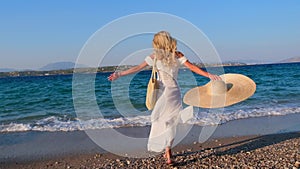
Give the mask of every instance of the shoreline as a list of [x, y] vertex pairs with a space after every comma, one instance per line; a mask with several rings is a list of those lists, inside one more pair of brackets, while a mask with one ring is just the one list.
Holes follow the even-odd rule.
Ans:
[[[0, 148], [0, 168], [34, 168], [46, 168], [46, 165], [51, 164], [55, 165], [58, 161], [60, 165], [68, 163], [71, 166], [77, 166], [86, 162], [76, 163], [78, 161], [91, 159], [100, 160], [99, 164], [102, 164], [102, 160], [115, 161], [110, 163], [120, 164], [115, 159], [139, 161], [139, 158], [132, 158], [124, 157], [108, 153], [93, 142], [84, 131], [75, 131], [73, 132], [31, 132], [1, 133]], [[300, 143], [300, 127], [299, 122], [300, 118], [300, 114], [291, 114], [283, 116], [274, 116], [234, 120], [218, 126], [208, 126], [204, 127], [198, 126], [193, 126], [187, 136], [176, 145], [173, 150], [174, 154], [184, 154], [181, 158], [193, 152], [198, 155], [205, 154], [205, 151], [218, 148], [219, 150], [224, 145], [232, 145], [238, 142], [242, 143], [246, 143], [251, 140], [250, 147], [254, 147], [253, 151], [270, 146], [276, 145], [289, 140], [298, 139], [296, 142]], [[145, 127], [136, 127], [116, 128], [117, 131], [131, 137], [140, 138], [147, 138], [150, 130], [149, 126]], [[146, 150], [145, 145], [136, 145], [133, 151]], [[149, 157], [149, 159], [161, 159], [161, 154], [153, 157]], [[242, 147], [238, 147], [235, 151], [240, 155]], [[178, 133], [181, 129], [185, 129], [186, 125], [180, 125]], [[300, 150], [298, 145], [298, 154], [297, 158], [299, 158]], [[101, 130], [99, 134], [105, 132], [105, 130]], [[200, 134], [202, 134], [200, 141], [199, 138]], [[108, 136], [108, 140], [113, 139]], [[215, 127], [217, 127], [215, 131], [213, 131]], [[130, 149], [134, 147], [128, 146]], [[210, 137], [212, 130], [213, 133]], [[229, 150], [224, 150], [224, 152]], [[300, 159], [295, 159], [299, 161]]]

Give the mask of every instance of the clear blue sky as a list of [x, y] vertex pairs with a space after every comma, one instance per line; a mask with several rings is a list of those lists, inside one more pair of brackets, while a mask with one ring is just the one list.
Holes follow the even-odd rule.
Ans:
[[169, 0], [163, 1], [143, 1], [137, 0], [125, 1], [121, 1], [112, 0], [106, 1], [58, 0], [2, 0], [0, 3], [0, 56], [1, 60], [0, 64], [0, 68], [14, 68], [21, 69], [34, 68], [39, 68], [51, 62], [66, 61], [71, 61], [75, 62], [79, 52], [84, 44], [93, 33], [106, 24], [120, 17], [131, 14], [143, 12], [161, 12], [173, 14], [183, 18], [189, 21], [195, 25], [205, 33], [215, 46], [222, 60], [245, 60], [278, 61], [289, 57], [300, 56], [300, 0], [252, 0], [244, 1], [236, 0], [216, 1], [208, 0], [202, 1], [198, 0], [190, 1]]

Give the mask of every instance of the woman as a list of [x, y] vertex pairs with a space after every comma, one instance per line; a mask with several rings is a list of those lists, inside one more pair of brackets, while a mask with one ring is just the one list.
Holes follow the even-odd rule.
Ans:
[[165, 148], [165, 153], [164, 157], [166, 158], [168, 164], [172, 164], [171, 157], [171, 149], [173, 141], [175, 137], [177, 124], [178, 124], [180, 112], [182, 112], [182, 105], [180, 91], [179, 87], [177, 83], [177, 77], [179, 68], [181, 64], [185, 65], [187, 67], [192, 71], [198, 74], [209, 78], [212, 80], [218, 80], [221, 78], [219, 76], [211, 74], [200, 69], [187, 60], [187, 58], [180, 52], [176, 51], [177, 47], [177, 41], [171, 37], [169, 33], [165, 31], [161, 31], [154, 35], [152, 44], [154, 49], [154, 53], [150, 56], [146, 57], [144, 62], [139, 65], [124, 71], [112, 73], [108, 78], [111, 81], [118, 79], [119, 77], [128, 75], [140, 71], [148, 65], [153, 66], [154, 60], [156, 57], [156, 66], [158, 71], [160, 82], [159, 88], [160, 92], [159, 97], [153, 110], [151, 116], [151, 129], [149, 137], [148, 146], [148, 151], [162, 152]]

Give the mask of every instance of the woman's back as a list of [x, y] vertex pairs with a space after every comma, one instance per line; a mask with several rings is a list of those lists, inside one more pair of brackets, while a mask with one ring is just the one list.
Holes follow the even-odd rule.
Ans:
[[[159, 78], [162, 82], [164, 86], [173, 87], [177, 87], [177, 82], [178, 72], [181, 64], [183, 64], [187, 59], [184, 57], [180, 57], [182, 58], [178, 58], [176, 63], [170, 66], [168, 66], [162, 63], [162, 61], [157, 59], [156, 63], [156, 67], [159, 73]], [[149, 56], [147, 56], [145, 60], [146, 61], [148, 65], [153, 66], [154, 60]]]

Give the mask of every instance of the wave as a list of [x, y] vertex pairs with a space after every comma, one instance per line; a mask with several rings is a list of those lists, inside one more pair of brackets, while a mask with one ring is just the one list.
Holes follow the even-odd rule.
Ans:
[[188, 123], [192, 124], [195, 124], [203, 126], [208, 125], [217, 125], [225, 123], [230, 121], [242, 119], [252, 118], [270, 116], [284, 116], [284, 115], [300, 113], [300, 107], [295, 107], [297, 108], [259, 108], [248, 110], [239, 110], [231, 112], [220, 113], [216, 113], [202, 112], [195, 114], [194, 119], [193, 119]]
[[[14, 123], [4, 124], [0, 125], [0, 132], [14, 132], [37, 131], [48, 131], [52, 132], [59, 131], [79, 131], [92, 129], [115, 128], [133, 126], [147, 126], [151, 124], [151, 119], [150, 115], [146, 115], [148, 116], [123, 117], [111, 119], [105, 119], [103, 118], [87, 120], [83, 121], [79, 119], [71, 120], [66, 120], [60, 117], [52, 116], [30, 123]], [[268, 116], [282, 116], [284, 115], [300, 113], [300, 107], [298, 108], [268, 108], [254, 109], [246, 111], [244, 110], [240, 110], [232, 112], [215, 113], [207, 112], [202, 112], [194, 113], [194, 118], [186, 122], [189, 124], [204, 126], [209, 125], [217, 125], [225, 123], [234, 120], [250, 118]]]
[[128, 126], [143, 126], [150, 125], [150, 116], [139, 116], [127, 118], [103, 119], [105, 118], [92, 119], [83, 121], [79, 119], [71, 120], [63, 120], [62, 118], [54, 116], [51, 116], [37, 121], [33, 123], [26, 123], [28, 124], [20, 123], [12, 123], [8, 124], [0, 125], [0, 132], [12, 132], [35, 131], [48, 131], [52, 132], [57, 131], [76, 131], [92, 129], [114, 128]]

